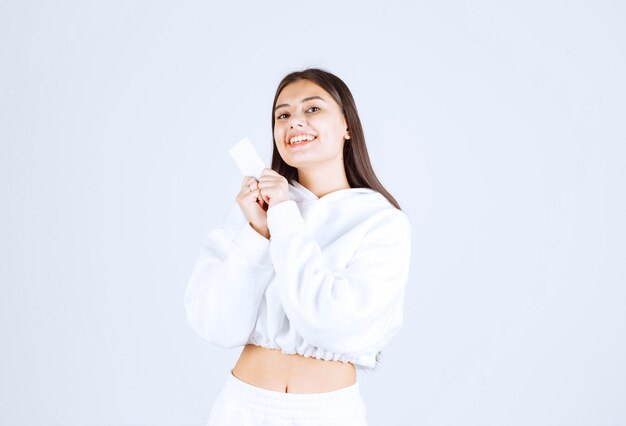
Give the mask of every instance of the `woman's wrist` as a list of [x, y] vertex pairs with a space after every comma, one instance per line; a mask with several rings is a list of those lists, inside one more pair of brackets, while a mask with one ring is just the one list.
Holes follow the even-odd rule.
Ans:
[[249, 222], [249, 224], [254, 230], [267, 239], [271, 238], [270, 237], [270, 235], [268, 227], [258, 227], [251, 222]]

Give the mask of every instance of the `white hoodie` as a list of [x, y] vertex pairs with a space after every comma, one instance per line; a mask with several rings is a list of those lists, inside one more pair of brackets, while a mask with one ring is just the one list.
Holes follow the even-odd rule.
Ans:
[[253, 230], [236, 202], [218, 227], [209, 231], [187, 286], [184, 299], [188, 322], [197, 333], [219, 347], [232, 348], [249, 344], [322, 359], [353, 363], [358, 370], [375, 369], [376, 355], [399, 330], [403, 323], [404, 295], [409, 272], [411, 241], [411, 225], [405, 213], [394, 206], [379, 192], [366, 188], [353, 188], [337, 190], [320, 198], [293, 179], [289, 187], [290, 200], [281, 202], [267, 209], [267, 220], [270, 236], [269, 240]]

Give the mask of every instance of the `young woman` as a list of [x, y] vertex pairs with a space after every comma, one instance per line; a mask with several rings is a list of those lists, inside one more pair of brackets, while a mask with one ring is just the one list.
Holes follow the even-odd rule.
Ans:
[[411, 240], [411, 225], [406, 215], [376, 177], [370, 163], [362, 128], [351, 92], [342, 80], [327, 71], [314, 68], [288, 74], [279, 84], [272, 107], [273, 153], [271, 169], [265, 168], [259, 179], [245, 177], [230, 211], [220, 225], [211, 231], [205, 241], [186, 290], [185, 305], [188, 319], [194, 330], [206, 339], [223, 348], [245, 347], [213, 404], [208, 425], [366, 425], [366, 408], [360, 393], [356, 370], [371, 371], [376, 367], [380, 351], [402, 327], [404, 293], [409, 271]]

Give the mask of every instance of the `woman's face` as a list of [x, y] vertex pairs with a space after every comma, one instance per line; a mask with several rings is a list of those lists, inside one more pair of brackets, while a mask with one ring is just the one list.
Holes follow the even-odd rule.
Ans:
[[[347, 128], [347, 123], [340, 107], [326, 91], [310, 80], [302, 79], [290, 84], [283, 88], [277, 99], [274, 114], [275, 121], [274, 138], [279, 153], [284, 161], [289, 165], [296, 168], [319, 166], [323, 163], [335, 162], [343, 168], [342, 155], [345, 140], [350, 138]], [[291, 139], [298, 135], [308, 136], [310, 140], [295, 141], [291, 144]]]

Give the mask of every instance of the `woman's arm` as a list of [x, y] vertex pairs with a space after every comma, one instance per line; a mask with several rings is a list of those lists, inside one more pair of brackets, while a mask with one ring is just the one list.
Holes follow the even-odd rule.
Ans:
[[274, 269], [269, 252], [269, 241], [252, 228], [243, 214], [238, 204], [234, 203], [226, 217], [218, 227], [210, 231], [203, 244], [187, 286], [184, 298], [185, 307], [188, 320], [194, 331], [219, 347], [228, 348], [245, 345], [255, 325], [259, 304], [264, 292], [274, 273]]
[[411, 243], [411, 225], [403, 211], [396, 209], [388, 209], [378, 213], [354, 255], [345, 268], [340, 270], [330, 270], [324, 265], [321, 250], [316, 241], [308, 234], [305, 223], [295, 202], [290, 200], [279, 203], [269, 209], [267, 217], [269, 229], [271, 233], [270, 252], [277, 276], [280, 298], [289, 320], [306, 341], [321, 348], [335, 352], [350, 353], [382, 348], [397, 333], [403, 322], [403, 305], [404, 293], [409, 271]]

